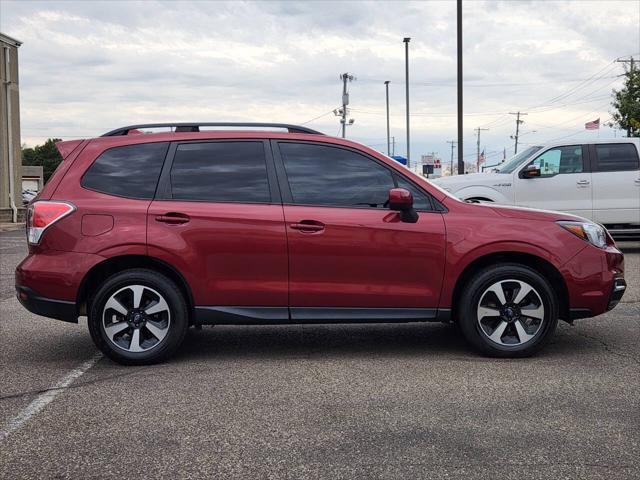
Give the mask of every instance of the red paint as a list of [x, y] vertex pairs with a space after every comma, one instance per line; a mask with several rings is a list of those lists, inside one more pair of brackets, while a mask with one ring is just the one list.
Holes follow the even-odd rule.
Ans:
[[[150, 205], [147, 223], [148, 229], [148, 254], [172, 265], [180, 271], [191, 287], [196, 305], [257, 306], [287, 306], [287, 247], [282, 205], [248, 205], [229, 203], [214, 203], [179, 201], [155, 201]], [[189, 221], [180, 225], [156, 221], [157, 217], [171, 213], [179, 212], [189, 217]]]
[[[16, 269], [16, 284], [30, 288], [43, 297], [73, 301], [88, 270], [106, 259], [129, 255], [146, 255], [169, 264], [186, 279], [196, 305], [347, 307], [450, 307], [456, 283], [466, 268], [481, 257], [503, 252], [524, 253], [545, 261], [560, 272], [568, 289], [571, 308], [589, 308], [595, 316], [605, 311], [614, 278], [623, 276], [623, 256], [613, 245], [602, 250], [587, 244], [555, 224], [557, 220], [575, 220], [572, 215], [461, 203], [376, 151], [343, 139], [315, 135], [272, 132], [209, 131], [106, 137], [60, 146], [67, 156], [39, 198], [71, 202], [78, 209], [46, 230], [39, 245], [30, 247], [30, 254]], [[380, 160], [425, 189], [446, 206], [446, 213], [420, 213], [417, 223], [400, 222], [400, 213], [389, 209], [345, 208], [310, 206], [134, 200], [97, 193], [80, 187], [80, 178], [98, 155], [110, 147], [151, 142], [221, 138], [295, 139], [348, 146]], [[402, 205], [410, 201], [403, 189], [393, 189], [390, 196]]]
[[389, 207], [393, 210], [401, 210], [407, 208], [411, 208], [413, 205], [413, 198], [412, 194], [408, 190], [401, 188], [394, 188], [389, 191], [389, 197], [388, 201]]

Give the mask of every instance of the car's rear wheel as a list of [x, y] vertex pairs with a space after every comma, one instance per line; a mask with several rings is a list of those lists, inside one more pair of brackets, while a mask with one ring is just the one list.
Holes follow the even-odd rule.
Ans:
[[460, 328], [466, 339], [479, 351], [488, 355], [502, 357], [523, 357], [531, 355], [543, 347], [552, 335], [557, 325], [558, 315], [558, 301], [549, 282], [535, 270], [519, 264], [501, 264], [480, 271], [465, 285], [458, 307]]
[[108, 278], [100, 287], [92, 299], [88, 317], [89, 329], [93, 340], [98, 348], [110, 358], [120, 363], [137, 365], [157, 363], [173, 355], [182, 342], [188, 327], [188, 308], [181, 292], [173, 282], [164, 276], [154, 271], [145, 269], [133, 269], [118, 273]]

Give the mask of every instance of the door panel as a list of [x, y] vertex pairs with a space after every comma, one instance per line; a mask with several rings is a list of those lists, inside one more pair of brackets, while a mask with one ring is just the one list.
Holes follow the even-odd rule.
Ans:
[[[151, 205], [148, 212], [148, 251], [150, 256], [158, 258], [176, 267], [185, 277], [192, 289], [195, 305], [228, 306], [287, 306], [287, 246], [281, 205], [238, 204], [156, 200]], [[162, 216], [177, 217], [188, 217], [188, 221], [183, 223], [159, 221]]]
[[[399, 213], [384, 209], [318, 207], [308, 206], [284, 206], [290, 258], [290, 307], [424, 308], [438, 305], [444, 267], [445, 231], [442, 215], [438, 213], [421, 213], [418, 222], [414, 224], [401, 222]], [[323, 230], [308, 232], [290, 226], [310, 221], [324, 226]]]
[[635, 145], [631, 143], [618, 143], [614, 144], [596, 144], [591, 147], [591, 152], [594, 163], [593, 174], [594, 221], [605, 224], [629, 224], [640, 225], [640, 173], [638, 155]]
[[[172, 144], [168, 160], [164, 165], [158, 189], [160, 197], [151, 203], [147, 215], [148, 233], [147, 240], [149, 255], [165, 261], [179, 269], [191, 287], [196, 306], [287, 307], [288, 294], [287, 246], [283, 211], [278, 190], [269, 143], [261, 140], [225, 140], [184, 142]], [[211, 314], [221, 317], [221, 311], [213, 309]]]
[[[386, 208], [389, 190], [397, 186], [403, 176], [379, 160], [354, 149], [307, 142], [274, 142], [275, 165], [279, 173], [289, 250], [289, 294], [292, 319], [304, 321], [318, 316], [347, 315], [350, 319], [370, 317], [374, 308], [421, 309], [433, 308], [438, 305], [445, 260], [445, 227], [441, 212], [420, 212], [417, 223], [403, 223], [399, 213]], [[434, 315], [430, 311], [412, 312], [389, 312], [389, 320]], [[426, 207], [431, 207], [431, 201], [425, 192], [417, 192], [416, 200]], [[334, 308], [332, 312], [322, 314], [317, 308]], [[357, 309], [348, 312], [339, 308]]]
[[591, 219], [593, 214], [591, 174], [586, 167], [586, 153], [582, 146], [563, 146], [547, 150], [528, 163], [521, 171], [525, 170], [528, 165], [534, 164], [541, 169], [541, 176], [536, 178], [522, 178], [518, 175], [514, 176], [516, 205], [541, 209], [561, 211]]

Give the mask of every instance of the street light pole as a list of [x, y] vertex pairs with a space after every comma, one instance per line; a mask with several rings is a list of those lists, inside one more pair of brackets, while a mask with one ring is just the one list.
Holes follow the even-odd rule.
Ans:
[[480, 137], [481, 131], [487, 131], [490, 129], [486, 128], [481, 128], [479, 127], [474, 130], [477, 132], [477, 172], [481, 171], [480, 170]]
[[457, 0], [457, 103], [458, 137], [458, 174], [464, 174], [463, 141], [463, 59], [462, 55], [463, 49], [462, 20], [462, 0]]
[[407, 143], [406, 147], [407, 163], [407, 168], [410, 168], [411, 164], [410, 159], [410, 121], [409, 98], [409, 47], [410, 37], [406, 37], [402, 40], [405, 44], [405, 80], [406, 102], [406, 135]]
[[454, 154], [454, 150], [456, 142], [456, 141], [451, 140], [453, 141], [447, 141], [447, 143], [451, 144], [451, 151], [450, 170], [450, 174], [452, 177], [454, 169], [453, 168], [454, 164], [453, 162]]
[[386, 94], [386, 113], [387, 141], [387, 155], [389, 156], [391, 155], [390, 150], [390, 131], [389, 108], [389, 85], [390, 81], [385, 81], [384, 84], [385, 84]]

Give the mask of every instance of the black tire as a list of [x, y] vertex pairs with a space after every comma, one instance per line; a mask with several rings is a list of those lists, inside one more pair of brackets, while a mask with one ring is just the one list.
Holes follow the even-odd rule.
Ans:
[[[175, 353], [184, 339], [189, 323], [189, 314], [187, 304], [180, 290], [171, 280], [155, 271], [147, 269], [130, 269], [115, 274], [105, 280], [91, 299], [88, 311], [88, 325], [91, 336], [95, 344], [106, 356], [119, 363], [126, 365], [145, 365], [157, 363], [167, 359]], [[126, 339], [132, 337], [133, 327], [127, 327], [119, 334], [125, 347], [119, 346], [107, 336], [104, 317], [110, 317], [104, 309], [107, 302], [120, 291], [126, 292], [128, 286], [135, 288], [139, 286], [145, 287], [143, 297], [138, 306], [142, 307], [142, 301], [153, 303], [153, 298], [158, 298], [155, 294], [159, 294], [161, 300], [165, 300], [167, 308], [157, 315], [164, 315], [166, 326], [162, 331], [164, 336], [160, 341], [146, 330], [143, 322], [139, 335], [148, 337], [143, 343], [153, 343], [146, 351], [126, 351]], [[117, 320], [129, 318], [124, 315]], [[157, 318], [149, 315], [148, 319]]]
[[[524, 265], [510, 263], [492, 266], [479, 271], [467, 282], [459, 299], [457, 321], [466, 340], [478, 351], [485, 355], [496, 357], [525, 357], [533, 355], [547, 343], [555, 330], [558, 320], [559, 310], [557, 298], [548, 280], [536, 271]], [[510, 292], [512, 299], [517, 296], [517, 290], [509, 291], [510, 280], [523, 281], [534, 289], [533, 297], [528, 297], [524, 302], [534, 302], [541, 300], [544, 311], [542, 321], [527, 328], [537, 329], [528, 340], [521, 344], [506, 345], [501, 337], [498, 343], [490, 339], [486, 331], [489, 327], [480, 325], [478, 310], [481, 300], [486, 301], [485, 295], [489, 288], [502, 281], [506, 287], [505, 299], [510, 300], [507, 296]], [[500, 317], [487, 316], [487, 321], [491, 321], [498, 325], [505, 321], [505, 341], [512, 339], [522, 341], [516, 330], [516, 326], [512, 316], [513, 310]], [[517, 310], [515, 316], [520, 315], [526, 315], [527, 309]], [[526, 319], [527, 322], [538, 322], [533, 319]], [[509, 306], [511, 302], [507, 301], [505, 305]]]

